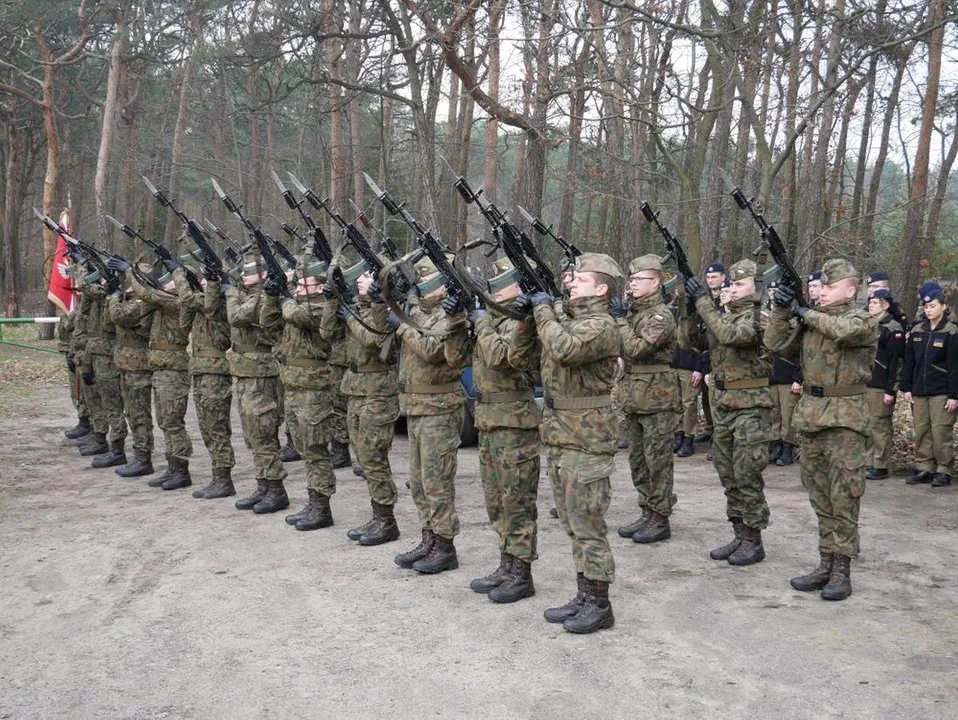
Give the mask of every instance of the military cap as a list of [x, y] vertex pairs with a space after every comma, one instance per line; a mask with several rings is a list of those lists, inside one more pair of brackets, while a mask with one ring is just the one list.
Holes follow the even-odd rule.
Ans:
[[889, 276], [887, 272], [883, 271], [877, 271], [865, 275], [864, 280], [865, 285], [870, 284], [877, 282], [885, 281], [889, 281]]
[[521, 275], [508, 258], [504, 257], [499, 259], [494, 262], [494, 267], [496, 271], [496, 275], [488, 281], [487, 285], [490, 293], [495, 293], [518, 282]]
[[920, 301], [924, 304], [935, 300], [939, 300], [943, 301], [945, 297], [945, 293], [939, 284], [931, 281], [923, 284], [920, 297]]
[[305, 278], [326, 278], [328, 271], [328, 264], [322, 261], [315, 260], [304, 262], [301, 275]]
[[820, 278], [822, 283], [828, 285], [847, 278], [858, 278], [858, 273], [851, 263], [846, 260], [839, 258], [834, 258], [826, 261], [822, 269]]
[[821, 281], [821, 277], [822, 273], [819, 271], [814, 271], [809, 274], [807, 278], [808, 282]]
[[415, 263], [415, 268], [417, 276], [420, 280], [438, 272], [437, 268], [431, 259], [424, 255], [420, 260]]
[[250, 277], [259, 276], [264, 269], [262, 258], [259, 252], [254, 252], [250, 251], [243, 255], [244, 262], [242, 269], [242, 273], [243, 277]]
[[725, 266], [721, 263], [713, 263], [708, 265], [705, 271], [707, 273], [725, 273], [726, 271]]
[[631, 276], [643, 271], [653, 271], [662, 272], [661, 259], [657, 254], [647, 254], [634, 259], [629, 263], [628, 270], [629, 275]]
[[580, 255], [576, 260], [576, 271], [581, 272], [589, 272], [605, 274], [616, 279], [620, 279], [624, 277], [622, 272], [619, 266], [613, 258], [605, 254], [588, 252]]
[[727, 279], [722, 282], [721, 288], [730, 288], [732, 283], [731, 284], [731, 280]]
[[497, 275], [502, 274], [513, 268], [514, 266], [510, 259], [507, 257], [501, 257], [494, 262], [493, 265], [495, 269]]
[[749, 259], [743, 259], [731, 265], [728, 271], [728, 278], [733, 281], [755, 276], [758, 270], [756, 263]]
[[870, 299], [882, 299], [891, 302], [893, 298], [891, 291], [887, 289], [883, 288], [879, 288], [870, 294]]

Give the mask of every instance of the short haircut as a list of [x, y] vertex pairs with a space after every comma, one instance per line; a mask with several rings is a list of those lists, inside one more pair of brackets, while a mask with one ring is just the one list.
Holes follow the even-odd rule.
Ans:
[[608, 288], [608, 297], [616, 296], [620, 294], [620, 289], [615, 278], [607, 274], [599, 272], [589, 272], [594, 277], [596, 285], [605, 284]]

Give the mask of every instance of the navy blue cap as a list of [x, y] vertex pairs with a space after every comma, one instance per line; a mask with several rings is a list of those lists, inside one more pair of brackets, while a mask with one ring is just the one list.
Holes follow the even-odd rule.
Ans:
[[731, 286], [731, 281], [727, 279], [722, 283], [721, 287], [724, 288], [730, 288]]
[[935, 300], [944, 300], [945, 294], [943, 290], [939, 284], [933, 281], [928, 281], [921, 286], [919, 293], [919, 299], [922, 304]]
[[814, 271], [808, 275], [808, 282], [817, 281], [821, 280], [821, 271]]
[[882, 281], [889, 281], [889, 276], [887, 272], [883, 271], [876, 271], [865, 275], [864, 279], [865, 285], [869, 284]]
[[727, 268], [721, 263], [713, 263], [708, 265], [705, 272], [708, 273], [725, 273]]
[[884, 288], [880, 288], [871, 293], [870, 298], [883, 299], [887, 301], [891, 302], [893, 298], [891, 291]]
[[767, 289], [774, 289], [780, 286], [780, 280], [771, 280], [767, 285]]

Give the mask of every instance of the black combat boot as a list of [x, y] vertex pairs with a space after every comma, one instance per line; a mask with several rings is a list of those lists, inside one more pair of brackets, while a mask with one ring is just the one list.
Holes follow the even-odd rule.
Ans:
[[615, 620], [608, 596], [609, 582], [587, 580], [588, 586], [587, 595], [579, 612], [575, 615], [566, 619], [563, 623], [564, 630], [578, 634], [587, 634], [599, 630], [613, 627]]
[[781, 455], [783, 448], [783, 441], [778, 440], [770, 443], [769, 450], [769, 464], [774, 464]]
[[374, 525], [359, 538], [359, 544], [365, 546], [374, 546], [397, 540], [400, 536], [400, 531], [394, 515], [394, 505], [380, 504], [373, 502], [374, 516]]
[[648, 544], [663, 541], [670, 538], [671, 535], [669, 517], [651, 510], [649, 522], [634, 533], [632, 539], [635, 543]]
[[[282, 480], [275, 480], [273, 481], [267, 481], [267, 488], [265, 493], [260, 500], [252, 508], [255, 514], [266, 514], [276, 512], [289, 507], [289, 499]], [[299, 529], [299, 521], [297, 521], [296, 529]]]
[[307, 502], [298, 512], [291, 514], [285, 516], [284, 520], [287, 525], [295, 526], [298, 521], [307, 514], [310, 506], [309, 502], [309, 498], [307, 498]]
[[313, 489], [308, 489], [309, 503], [305, 514], [300, 517], [295, 526], [296, 530], [307, 531], [314, 530], [332, 526], [334, 523], [330, 505], [330, 496], [324, 495]]
[[151, 487], [161, 487], [173, 474], [174, 469], [173, 465], [173, 461], [170, 455], [166, 454], [167, 467], [163, 474], [150, 480], [146, 483]]
[[710, 432], [702, 431], [694, 437], [694, 443], [700, 443], [709, 442], [712, 436]]
[[378, 510], [378, 506], [376, 502], [371, 500], [372, 512], [372, 517], [363, 524], [357, 527], [349, 529], [347, 532], [347, 536], [350, 540], [357, 541], [372, 528], [377, 525], [379, 521]]
[[775, 462], [776, 466], [783, 467], [792, 465], [794, 462], [794, 457], [793, 453], [794, 447], [789, 443], [783, 441], [781, 452]]
[[677, 453], [677, 457], [688, 457], [694, 454], [694, 441], [692, 437], [686, 436], [683, 440], [682, 444]]
[[710, 557], [715, 560], [727, 560], [738, 548], [742, 540], [744, 525], [741, 518], [737, 517], [733, 517], [728, 520], [732, 523], [734, 535], [733, 540], [725, 545], [715, 549], [710, 552]]
[[83, 417], [78, 420], [77, 425], [64, 431], [65, 437], [72, 440], [77, 440], [88, 435], [92, 432], [92, 427], [88, 417]]
[[411, 569], [415, 562], [427, 556], [434, 542], [435, 535], [432, 530], [423, 529], [421, 542], [408, 552], [399, 554], [394, 557], [394, 562], [399, 566], [406, 569]]
[[631, 538], [637, 532], [647, 525], [651, 517], [652, 511], [647, 507], [642, 507], [641, 509], [642, 513], [640, 518], [630, 524], [618, 527], [617, 531], [620, 537], [625, 538]]
[[673, 453], [677, 453], [685, 437], [684, 431], [679, 431], [674, 434], [672, 449]]
[[757, 563], [765, 559], [765, 553], [762, 541], [760, 529], [752, 528], [748, 526], [744, 526], [740, 545], [728, 558], [729, 564], [737, 566], [745, 566]]
[[850, 578], [850, 562], [851, 558], [844, 555], [834, 554], [831, 571], [827, 584], [821, 589], [821, 595], [822, 599], [840, 601], [846, 599], [852, 594], [852, 586]]
[[458, 559], [453, 539], [434, 534], [434, 541], [428, 554], [423, 558], [414, 562], [411, 568], [422, 574], [435, 574], [447, 570], [453, 570], [459, 567]]
[[92, 462], [92, 467], [97, 468], [104, 468], [122, 466], [126, 465], [127, 461], [124, 445], [125, 440], [112, 441], [109, 452], [95, 457]]
[[949, 474], [943, 473], [937, 473], [934, 477], [931, 483], [931, 487], [941, 487], [950, 486], [952, 483], [952, 479]]
[[352, 471], [354, 475], [366, 479], [366, 473], [363, 467], [357, 464], [353, 466]]
[[582, 608], [588, 594], [589, 588], [589, 582], [582, 573], [577, 573], [577, 594], [566, 605], [549, 608], [544, 612], [544, 618], [551, 623], [562, 623], [567, 619], [575, 616]]
[[282, 447], [279, 453], [279, 459], [283, 462], [291, 462], [300, 461], [302, 458], [295, 448], [292, 441], [290, 433], [286, 432], [286, 445]]
[[805, 592], [810, 591], [820, 590], [825, 587], [829, 580], [833, 563], [833, 554], [822, 552], [819, 566], [808, 574], [792, 578], [789, 583], [794, 589]]
[[231, 476], [231, 468], [220, 468], [212, 467], [212, 480], [208, 485], [199, 490], [193, 491], [192, 496], [199, 499], [216, 499], [234, 496], [236, 492]]
[[514, 557], [508, 553], [502, 552], [500, 558], [500, 562], [499, 566], [486, 576], [472, 580], [469, 587], [476, 593], [485, 594], [498, 587], [504, 583], [510, 576], [513, 565]]
[[236, 501], [234, 506], [240, 510], [248, 510], [252, 508], [263, 499], [267, 492], [268, 487], [266, 479], [257, 478], [256, 482], [257, 484], [256, 489], [249, 495]]
[[173, 472], [170, 477], [161, 486], [163, 490], [174, 490], [192, 486], [192, 480], [189, 471], [189, 460], [173, 457], [170, 462]]
[[513, 563], [511, 572], [505, 581], [488, 593], [491, 601], [498, 603], [511, 603], [536, 595], [531, 570], [531, 563], [516, 557]]
[[85, 457], [107, 453], [109, 449], [105, 433], [94, 432], [90, 436], [91, 439], [82, 444], [78, 445], [80, 455]]
[[889, 471], [884, 468], [871, 468], [866, 471], [866, 479], [869, 480], [888, 479], [889, 475]]
[[153, 474], [154, 470], [151, 457], [151, 453], [144, 451], [134, 450], [134, 457], [132, 461], [122, 467], [116, 468], [115, 473], [122, 477], [136, 477]]
[[929, 484], [933, 482], [935, 475], [936, 474], [930, 471], [919, 470], [907, 478], [906, 483], [910, 485], [921, 484]]
[[352, 466], [352, 462], [350, 456], [348, 444], [333, 440], [331, 444], [330, 461], [334, 470]]
[[558, 519], [558, 512], [556, 507], [551, 507], [549, 511], [549, 514], [551, 518]]

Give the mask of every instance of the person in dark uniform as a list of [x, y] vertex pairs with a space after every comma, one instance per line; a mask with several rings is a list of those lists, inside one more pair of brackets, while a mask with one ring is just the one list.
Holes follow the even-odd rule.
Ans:
[[905, 333], [892, 308], [897, 308], [888, 289], [876, 288], [869, 296], [867, 308], [870, 315], [879, 319], [879, 341], [871, 377], [867, 385], [867, 395], [871, 418], [869, 440], [867, 444], [869, 460], [865, 477], [869, 480], [886, 479], [889, 475], [888, 468], [893, 445], [892, 423], [897, 395], [900, 368], [905, 348]]
[[816, 307], [819, 303], [819, 297], [822, 285], [820, 271], [814, 271], [808, 275], [807, 282], [807, 295], [809, 307]]

